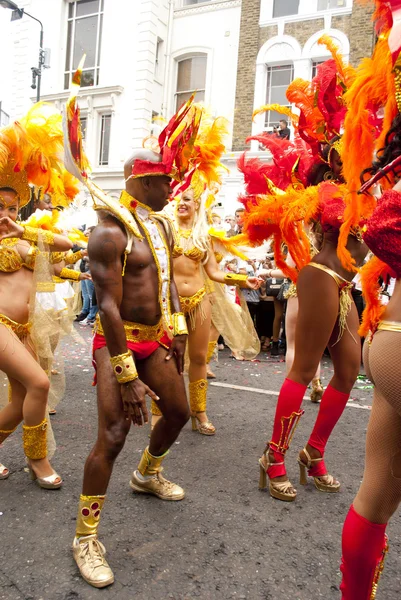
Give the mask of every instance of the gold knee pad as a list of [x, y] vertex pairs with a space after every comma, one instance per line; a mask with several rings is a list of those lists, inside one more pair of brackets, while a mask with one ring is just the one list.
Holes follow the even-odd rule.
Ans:
[[26, 457], [33, 460], [37, 460], [45, 458], [47, 455], [47, 421], [45, 418], [39, 425], [33, 426], [29, 426], [23, 425], [23, 444]]
[[5, 439], [6, 439], [17, 429], [15, 428], [11, 430], [0, 430], [0, 444], [2, 444]]
[[208, 344], [208, 350], [206, 360], [207, 364], [209, 364], [215, 352], [216, 347], [217, 345], [217, 341], [210, 341]]
[[80, 495], [77, 519], [76, 532], [76, 537], [81, 537], [91, 535], [97, 535], [97, 530], [99, 525], [101, 512], [105, 501], [105, 495], [93, 496]]
[[153, 400], [151, 402], [151, 414], [157, 416], [162, 416], [162, 412], [161, 412], [157, 403]]
[[207, 404], [207, 395], [208, 383], [206, 379], [202, 379], [197, 381], [189, 383], [189, 393], [190, 407], [192, 412], [205, 412]]
[[156, 457], [150, 454], [148, 446], [144, 451], [138, 466], [139, 473], [143, 476], [149, 476], [157, 474], [161, 469], [161, 464], [163, 460], [168, 453], [168, 451], [163, 454], [162, 456]]

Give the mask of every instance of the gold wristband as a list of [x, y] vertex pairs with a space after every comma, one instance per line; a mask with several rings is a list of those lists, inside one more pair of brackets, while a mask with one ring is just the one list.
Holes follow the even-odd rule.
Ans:
[[35, 243], [37, 243], [39, 239], [44, 243], [48, 245], [54, 245], [54, 241], [55, 235], [50, 231], [44, 230], [39, 228], [35, 228], [27, 226], [24, 226], [24, 231], [21, 237], [21, 239]]
[[122, 354], [111, 357], [110, 360], [113, 370], [119, 384], [121, 384], [136, 380], [138, 376], [134, 360], [130, 351], [128, 350], [127, 352]]
[[173, 336], [186, 335], [188, 335], [188, 330], [186, 320], [184, 313], [180, 312], [172, 314], [173, 324]]
[[61, 271], [59, 277], [63, 279], [67, 279], [75, 281], [79, 281], [80, 276], [80, 272], [73, 269], [71, 269], [64, 267]]
[[70, 253], [65, 256], [64, 260], [66, 264], [74, 264], [84, 257], [83, 256], [84, 250], [80, 250], [74, 253]]
[[243, 274], [226, 273], [224, 277], [224, 283], [227, 285], [235, 285], [241, 288], [245, 288], [247, 287], [246, 283], [248, 279], [247, 275]]

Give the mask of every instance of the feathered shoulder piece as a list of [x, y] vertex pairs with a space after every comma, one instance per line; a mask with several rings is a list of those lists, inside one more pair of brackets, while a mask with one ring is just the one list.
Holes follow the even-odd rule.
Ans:
[[233, 255], [237, 256], [243, 260], [248, 260], [248, 257], [238, 248], [238, 244], [233, 242], [234, 237], [227, 238], [224, 231], [217, 230], [211, 226], [208, 231], [212, 244], [214, 251], [219, 253], [224, 256], [229, 255]]

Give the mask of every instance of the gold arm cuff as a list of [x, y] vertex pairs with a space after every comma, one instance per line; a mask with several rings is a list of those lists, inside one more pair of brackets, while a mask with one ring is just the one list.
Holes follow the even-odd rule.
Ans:
[[245, 288], [247, 287], [246, 283], [248, 278], [246, 274], [240, 274], [226, 273], [224, 277], [224, 283], [227, 285], [235, 285], [241, 288]]
[[65, 264], [69, 265], [74, 264], [83, 258], [83, 250], [80, 250], [74, 253], [67, 254], [64, 259]]
[[188, 335], [188, 330], [186, 320], [184, 314], [185, 313], [180, 312], [179, 313], [175, 313], [172, 315], [173, 323], [173, 336], [186, 335]]
[[111, 357], [110, 360], [113, 370], [118, 382], [121, 384], [133, 381], [138, 378], [138, 374], [136, 368], [134, 360], [130, 351], [128, 350], [127, 352], [122, 354]]
[[59, 277], [62, 279], [66, 279], [75, 281], [79, 281], [80, 273], [80, 272], [73, 269], [71, 269], [64, 267], [61, 271]]
[[40, 233], [40, 240], [44, 243], [48, 245], [54, 245], [54, 241], [55, 235], [50, 231], [45, 230], [37, 228], [33, 228], [28, 226], [24, 226], [24, 231], [21, 237], [21, 239], [35, 243], [37, 243], [39, 238]]

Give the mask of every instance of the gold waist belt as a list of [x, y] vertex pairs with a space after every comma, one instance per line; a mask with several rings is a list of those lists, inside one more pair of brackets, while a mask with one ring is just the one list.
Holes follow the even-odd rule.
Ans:
[[36, 288], [38, 293], [39, 292], [54, 292], [56, 288], [55, 287], [55, 283], [51, 281], [46, 281], [42, 282], [38, 282]]
[[[162, 321], [155, 325], [148, 325], [126, 321], [122, 321], [124, 327], [127, 341], [135, 342], [158, 341], [164, 336], [164, 326]], [[104, 336], [104, 331], [98, 314], [96, 318], [95, 333], [97, 333]]]
[[202, 287], [196, 294], [188, 297], [179, 296], [181, 307], [184, 314], [187, 315], [191, 312], [201, 303], [204, 298], [206, 294], [206, 288]]
[[377, 328], [379, 330], [401, 332], [401, 324], [400, 322], [386, 321], [380, 321]]
[[27, 336], [30, 332], [31, 327], [31, 323], [29, 322], [25, 324], [21, 324], [14, 321], [8, 318], [7, 316], [0, 314], [0, 324], [4, 325], [15, 333], [20, 340]]

